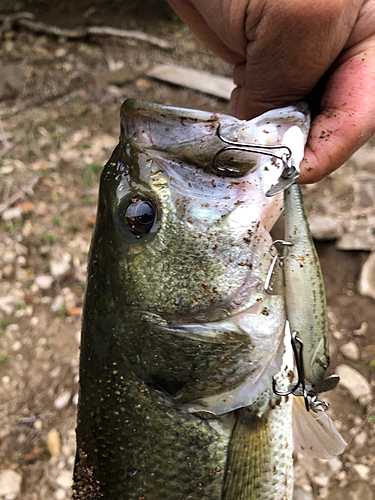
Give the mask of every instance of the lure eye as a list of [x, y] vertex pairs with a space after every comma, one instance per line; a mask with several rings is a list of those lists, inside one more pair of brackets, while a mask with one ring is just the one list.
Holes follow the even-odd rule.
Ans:
[[132, 198], [130, 203], [125, 210], [124, 219], [132, 233], [139, 236], [147, 234], [152, 228], [157, 216], [157, 209], [155, 203], [149, 198], [142, 196], [139, 196]]

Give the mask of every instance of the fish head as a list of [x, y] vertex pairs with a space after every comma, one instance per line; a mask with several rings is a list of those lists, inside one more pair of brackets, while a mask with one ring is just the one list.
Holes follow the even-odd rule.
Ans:
[[[90, 253], [89, 280], [86, 304], [94, 296], [99, 321], [104, 321], [135, 374], [148, 384], [194, 411], [204, 408], [218, 414], [252, 403], [279, 367], [281, 359], [279, 355], [285, 319], [283, 296], [268, 296], [263, 287], [272, 258], [269, 249], [272, 242], [269, 232], [282, 211], [282, 195], [267, 198], [266, 193], [280, 175], [280, 164], [268, 156], [241, 150], [225, 150], [213, 161], [214, 156], [223, 146], [221, 136], [233, 143], [268, 145], [282, 144], [284, 135], [293, 127], [298, 127], [303, 141], [307, 136], [308, 118], [305, 108], [292, 107], [274, 111], [246, 123], [229, 116], [162, 106], [130, 100], [123, 104], [120, 142], [101, 175], [97, 221]], [[258, 382], [263, 376], [264, 384]]]

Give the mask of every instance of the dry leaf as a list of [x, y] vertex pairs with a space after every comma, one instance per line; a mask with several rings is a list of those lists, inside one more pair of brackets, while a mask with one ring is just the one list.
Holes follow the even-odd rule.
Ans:
[[33, 203], [27, 201], [21, 204], [20, 205], [21, 208], [23, 213], [26, 214], [30, 213], [30, 212], [34, 211], [35, 207]]
[[29, 462], [34, 460], [39, 455], [42, 453], [43, 453], [44, 449], [41, 447], [35, 447], [33, 451], [29, 453], [25, 456], [25, 460]]
[[69, 316], [76, 316], [81, 315], [83, 310], [82, 307], [71, 307], [73, 308], [68, 308], [67, 311], [66, 311]]

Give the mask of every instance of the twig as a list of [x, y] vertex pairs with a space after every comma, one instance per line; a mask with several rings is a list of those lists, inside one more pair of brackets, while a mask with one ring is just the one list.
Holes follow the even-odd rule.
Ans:
[[139, 31], [131, 30], [124, 30], [108, 27], [97, 27], [93, 26], [88, 28], [87, 31], [88, 34], [99, 35], [105, 35], [123, 38], [131, 38], [147, 42], [160, 48], [169, 50], [174, 47], [168, 42], [164, 40], [147, 34]]
[[125, 30], [104, 26], [94, 26], [86, 28], [70, 29], [64, 29], [56, 26], [52, 26], [34, 20], [32, 15], [28, 13], [24, 13], [14, 17], [8, 16], [6, 20], [7, 25], [12, 24], [36, 32], [73, 39], [84, 38], [91, 35], [104, 36], [108, 36], [124, 38], [130, 38], [146, 42], [166, 50], [170, 50], [174, 47], [170, 43], [164, 40], [136, 30]]
[[13, 145], [9, 140], [8, 142], [8, 137], [12, 137], [11, 136], [6, 134], [2, 123], [1, 116], [0, 117], [0, 141], [2, 142], [3, 146], [2, 150], [0, 152], [0, 157], [1, 157], [9, 151], [13, 146]]
[[7, 200], [3, 202], [0, 206], [0, 215], [2, 215], [5, 210], [9, 207], [11, 206], [19, 200], [24, 198], [26, 193], [30, 195], [33, 194], [33, 189], [41, 177], [37, 176], [33, 176], [27, 184], [18, 189], [16, 193], [15, 193], [11, 196], [9, 196]]

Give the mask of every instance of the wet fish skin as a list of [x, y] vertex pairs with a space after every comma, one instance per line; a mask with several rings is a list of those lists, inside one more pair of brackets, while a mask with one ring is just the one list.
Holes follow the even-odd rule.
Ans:
[[[129, 113], [129, 103], [124, 106], [120, 143], [102, 173], [96, 226], [90, 251], [81, 348], [80, 379], [74, 500], [177, 500], [241, 500], [246, 491], [246, 500], [292, 500], [291, 400], [277, 398], [270, 392], [271, 378], [279, 372], [278, 387], [288, 386], [292, 360], [285, 360], [283, 337], [285, 318], [283, 296], [267, 296], [264, 283], [271, 259], [268, 251], [271, 240], [268, 232], [280, 212], [281, 199], [266, 199], [264, 194], [278, 174], [272, 178], [270, 170], [251, 173], [235, 180], [215, 175], [200, 157], [198, 165], [182, 164], [183, 143], [174, 157], [169, 145], [157, 150], [156, 130], [168, 137], [165, 123], [171, 115], [174, 122], [182, 110], [162, 109], [168, 116], [154, 121], [154, 107], [139, 115]], [[126, 207], [141, 195], [155, 201], [158, 215], [150, 232], [137, 238], [124, 223]], [[209, 114], [188, 112], [183, 121], [181, 137], [188, 133], [184, 128], [187, 122], [210, 123], [209, 134], [215, 133]], [[235, 127], [239, 124], [234, 118], [216, 115], [216, 121]], [[246, 450], [251, 450], [252, 465], [246, 469]], [[291, 110], [287, 129], [295, 119]], [[269, 127], [269, 115], [262, 127]], [[189, 151], [196, 146], [189, 141]], [[198, 125], [193, 134], [201, 133]], [[176, 134], [170, 133], [172, 144]]]
[[329, 365], [329, 352], [328, 323], [326, 299], [323, 278], [318, 256], [311, 235], [304, 206], [301, 190], [299, 184], [292, 184], [284, 193], [285, 217], [285, 239], [294, 244], [289, 249], [289, 255], [284, 260], [284, 271], [287, 314], [291, 330], [297, 332], [303, 343], [303, 356], [305, 377], [317, 390], [324, 381], [326, 370]]

